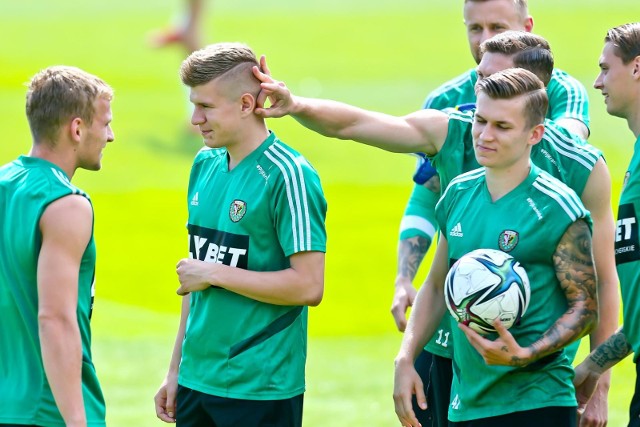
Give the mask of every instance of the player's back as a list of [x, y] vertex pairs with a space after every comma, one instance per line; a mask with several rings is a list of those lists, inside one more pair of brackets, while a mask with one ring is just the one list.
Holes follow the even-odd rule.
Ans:
[[[89, 197], [70, 183], [65, 173], [57, 166], [43, 159], [22, 156], [0, 169], [0, 304], [3, 320], [0, 324], [0, 391], [4, 397], [0, 401], [0, 424], [35, 424], [45, 426], [64, 425], [44, 373], [40, 348], [38, 314], [38, 260], [42, 239], [39, 223], [41, 215], [49, 204], [62, 197], [73, 194]], [[83, 256], [79, 274], [78, 293], [78, 320], [83, 347], [83, 391], [89, 425], [104, 425], [104, 401], [91, 360], [89, 322], [92, 300], [92, 287], [95, 270], [95, 245], [92, 237]]]

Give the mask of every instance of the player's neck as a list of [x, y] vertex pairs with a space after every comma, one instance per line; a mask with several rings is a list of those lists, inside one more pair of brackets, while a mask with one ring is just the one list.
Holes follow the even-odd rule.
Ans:
[[637, 108], [638, 107], [634, 113], [628, 117], [627, 118], [627, 122], [630, 129], [633, 133], [636, 138], [637, 139], [640, 135], [640, 102], [639, 100]]
[[228, 167], [230, 171], [235, 168], [239, 163], [261, 145], [269, 135], [268, 130], [263, 122], [262, 126], [249, 126], [242, 134], [238, 143], [234, 144], [231, 146], [227, 146], [227, 150], [229, 157]]
[[76, 170], [76, 164], [75, 159], [71, 156], [69, 151], [60, 146], [63, 143], [59, 141], [55, 144], [41, 143], [34, 143], [28, 155], [31, 157], [43, 159], [53, 163], [64, 171], [70, 180], [71, 180]]
[[509, 193], [521, 184], [529, 175], [531, 166], [528, 158], [525, 164], [520, 162], [507, 168], [486, 168], [486, 177], [487, 187], [492, 199], [494, 202], [498, 200]]

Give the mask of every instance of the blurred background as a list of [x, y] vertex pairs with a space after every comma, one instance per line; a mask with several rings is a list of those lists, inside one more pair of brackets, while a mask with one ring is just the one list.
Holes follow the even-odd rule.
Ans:
[[[0, 164], [29, 151], [30, 137], [24, 113], [25, 84], [39, 69], [56, 64], [76, 65], [105, 79], [115, 90], [113, 127], [116, 139], [104, 152], [102, 172], [78, 171], [73, 181], [91, 195], [97, 212], [95, 221], [98, 258], [96, 301], [93, 319], [94, 358], [107, 400], [109, 426], [158, 426], [152, 399], [166, 372], [177, 327], [180, 301], [176, 294], [175, 262], [188, 255], [186, 228], [186, 187], [192, 158], [203, 143], [188, 130], [188, 92], [180, 85], [177, 70], [186, 53], [177, 45], [155, 50], [148, 45], [149, 33], [177, 21], [183, 9], [182, 0], [130, 1], [25, 0], [0, 2], [0, 131]], [[413, 159], [348, 142], [326, 139], [303, 128], [290, 118], [268, 121], [281, 139], [303, 153], [320, 173], [328, 202], [328, 243], [325, 298], [320, 306], [310, 310], [310, 332], [304, 424], [309, 427], [341, 425], [372, 426], [397, 425], [392, 402], [393, 359], [402, 340], [389, 312], [396, 269], [397, 229], [412, 186]], [[250, 44], [258, 55], [266, 54], [274, 77], [285, 81], [295, 94], [331, 98], [400, 116], [418, 109], [429, 91], [474, 65], [469, 53], [462, 18], [462, 1], [379, 0], [227, 1], [207, 2], [204, 42], [239, 41]], [[549, 39], [558, 66], [583, 82], [590, 92], [592, 121], [590, 142], [605, 151], [614, 183], [614, 206], [635, 140], [623, 120], [607, 116], [601, 95], [592, 88], [607, 28], [640, 19], [640, 3], [636, 0], [529, 0], [535, 32]], [[626, 425], [628, 402], [633, 392], [634, 366], [629, 359], [614, 370], [610, 400], [610, 426]], [[415, 281], [419, 284], [427, 274], [428, 260]]]

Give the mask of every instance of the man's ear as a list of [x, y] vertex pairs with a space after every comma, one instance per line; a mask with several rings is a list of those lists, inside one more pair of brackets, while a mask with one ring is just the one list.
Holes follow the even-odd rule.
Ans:
[[527, 32], [532, 32], [534, 24], [534, 21], [532, 16], [527, 16], [524, 23], [524, 30]]
[[636, 80], [640, 80], [640, 55], [637, 55], [632, 61], [632, 75]]
[[542, 140], [545, 130], [545, 128], [543, 124], [538, 124], [532, 129], [529, 140], [529, 145], [533, 146], [540, 142]]
[[253, 115], [253, 112], [257, 105], [256, 104], [256, 98], [252, 95], [248, 93], [244, 93], [241, 97], [240, 99], [241, 109], [242, 115], [249, 114]]
[[79, 142], [83, 131], [82, 127], [83, 123], [82, 119], [78, 117], [74, 117], [68, 124], [68, 130], [70, 139], [75, 142]]

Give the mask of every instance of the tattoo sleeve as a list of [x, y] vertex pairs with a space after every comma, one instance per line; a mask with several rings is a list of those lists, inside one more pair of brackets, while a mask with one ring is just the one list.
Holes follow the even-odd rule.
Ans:
[[604, 371], [622, 360], [632, 352], [632, 348], [625, 335], [623, 329], [621, 329], [596, 348], [589, 357], [592, 361]]
[[553, 258], [557, 278], [567, 300], [568, 307], [566, 312], [547, 330], [540, 339], [532, 344], [531, 348], [534, 360], [556, 351], [591, 331], [597, 320], [597, 300], [595, 271], [592, 257], [591, 234], [588, 226], [584, 220], [578, 220], [569, 226], [557, 246]]
[[429, 241], [426, 237], [419, 236], [399, 241], [398, 256], [398, 273], [403, 276], [408, 277], [411, 281], [415, 278], [417, 271], [429, 248]]

